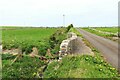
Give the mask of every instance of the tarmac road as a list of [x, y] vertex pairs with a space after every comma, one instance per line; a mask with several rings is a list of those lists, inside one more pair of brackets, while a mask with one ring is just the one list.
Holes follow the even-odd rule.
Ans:
[[119, 60], [118, 62], [118, 51], [119, 49], [120, 51], [120, 47], [118, 47], [118, 43], [104, 38], [96, 35], [88, 32], [84, 30], [80, 29], [76, 29], [83, 35], [83, 37], [86, 39], [96, 48], [103, 54], [100, 55], [103, 55], [106, 61], [109, 62], [109, 63], [120, 71], [120, 67], [117, 66], [119, 66], [118, 63], [119, 62], [120, 62]]

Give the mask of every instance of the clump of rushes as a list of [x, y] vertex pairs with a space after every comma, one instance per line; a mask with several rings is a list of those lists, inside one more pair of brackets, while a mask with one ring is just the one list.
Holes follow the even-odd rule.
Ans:
[[59, 47], [61, 43], [65, 38], [66, 40], [66, 35], [67, 37], [65, 30], [65, 28], [62, 28], [58, 30], [52, 35], [51, 34], [49, 41], [51, 50], [54, 54], [57, 53], [58, 53], [59, 49], [60, 51]]

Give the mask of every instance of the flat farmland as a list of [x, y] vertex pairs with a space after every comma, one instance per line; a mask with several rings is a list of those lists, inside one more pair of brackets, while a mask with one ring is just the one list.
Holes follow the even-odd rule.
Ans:
[[[2, 40], [3, 52], [6, 50], [22, 49], [22, 57], [18, 57], [18, 59], [15, 58], [17, 58], [18, 54], [17, 55], [9, 54], [2, 54], [2, 77], [5, 78], [112, 78], [118, 78], [119, 76], [117, 72], [117, 71], [118, 70], [105, 60], [104, 59], [105, 56], [101, 54], [102, 53], [97, 50], [97, 47], [92, 46], [92, 45], [84, 36], [81, 32], [75, 28], [69, 28], [69, 26], [66, 28], [32, 28], [20, 27], [16, 28], [14, 27], [10, 28], [4, 27], [6, 28], [2, 28]], [[61, 55], [57, 55], [59, 54], [60, 46], [61, 42], [67, 38], [67, 34], [73, 32], [77, 34], [77, 36], [81, 38], [83, 43], [88, 47], [89, 47], [94, 55], [87, 55], [73, 54], [69, 54], [68, 52], [68, 55], [62, 57], [62, 59], [60, 59]], [[32, 55], [33, 49], [35, 46], [38, 50], [38, 55], [33, 57], [30, 56], [31, 53]], [[91, 32], [89, 31], [95, 32], [88, 28], [82, 28], [85, 30]], [[96, 31], [97, 32], [93, 34], [101, 34]], [[78, 48], [76, 49], [81, 49], [81, 47], [76, 47]], [[40, 58], [42, 57], [46, 59], [46, 60]], [[14, 63], [13, 61], [16, 59], [16, 61]], [[81, 44], [77, 44], [79, 45], [81, 46]]]
[[50, 48], [49, 41], [50, 36], [58, 29], [56, 28], [20, 28], [22, 29], [18, 28], [13, 28], [15, 29], [7, 29], [2, 31], [2, 43], [3, 49], [8, 49], [17, 48], [21, 47], [23, 51], [24, 52], [28, 53], [31, 52], [31, 51], [33, 47], [37, 47], [39, 48], [42, 53], [42, 50], [44, 54], [46, 52], [44, 51], [48, 48]]
[[58, 29], [54, 28], [24, 28], [26, 29], [22, 29], [8, 30], [10, 29], [6, 30], [3, 30], [2, 33], [2, 37], [3, 41], [7, 42], [5, 41], [9, 42], [8, 41], [16, 40], [20, 40], [18, 41], [22, 40], [20, 41], [25, 40], [30, 40], [28, 41], [33, 40], [43, 40], [49, 38], [51, 34], [52, 34]]
[[[47, 64], [45, 61], [39, 59], [41, 58], [37, 57], [32, 57], [32, 58], [28, 55], [31, 54], [33, 51], [33, 47], [36, 47], [38, 51], [38, 55], [41, 56], [43, 56], [47, 58], [48, 59], [48, 57], [46, 57], [46, 55], [47, 50], [50, 49], [50, 53], [53, 54], [59, 51], [59, 46], [62, 41], [62, 40], [66, 38], [65, 32], [65, 28], [29, 28], [31, 27], [27, 28], [15, 27], [14, 28], [8, 27], [10, 28], [4, 27], [6, 28], [2, 28], [2, 39], [3, 53], [6, 50], [10, 50], [21, 49], [24, 54], [22, 58], [20, 57], [17, 58], [18, 55], [15, 55], [9, 54], [9, 52], [5, 54], [2, 54], [2, 77], [5, 78], [33, 78], [40, 74], [39, 69], [40, 71], [41, 67]], [[16, 59], [16, 60], [14, 63], [13, 61]]]
[[119, 37], [118, 32], [120, 28], [116, 27], [87, 27], [85, 28], [86, 27], [82, 28], [82, 29], [94, 34], [95, 34], [102, 37], [112, 40], [118, 42], [119, 40], [118, 41]]
[[95, 29], [105, 32], [117, 33], [119, 28], [117, 27], [96, 27]]

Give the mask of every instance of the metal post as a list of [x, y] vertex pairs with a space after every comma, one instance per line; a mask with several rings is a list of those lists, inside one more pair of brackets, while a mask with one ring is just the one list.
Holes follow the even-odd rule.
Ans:
[[65, 27], [65, 15], [63, 13], [63, 27]]

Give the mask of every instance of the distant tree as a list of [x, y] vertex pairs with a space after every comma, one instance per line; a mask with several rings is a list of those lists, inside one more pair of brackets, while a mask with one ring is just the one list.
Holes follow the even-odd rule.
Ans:
[[65, 32], [68, 32], [72, 27], [73, 29], [73, 24], [71, 24], [67, 27], [67, 31]]

